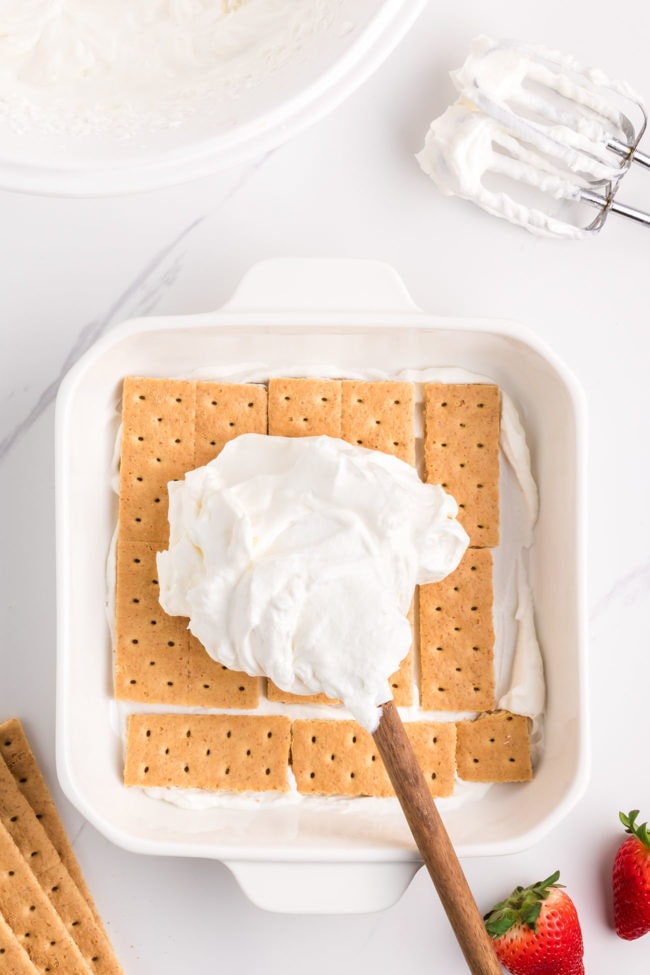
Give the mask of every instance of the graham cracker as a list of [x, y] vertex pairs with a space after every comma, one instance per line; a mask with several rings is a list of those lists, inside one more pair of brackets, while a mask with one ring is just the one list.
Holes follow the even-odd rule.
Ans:
[[484, 714], [473, 720], [456, 722], [457, 736], [456, 762], [459, 777], [464, 780], [478, 782], [517, 782], [530, 780], [532, 776], [528, 718], [505, 711], [500, 711], [489, 714]]
[[0, 913], [0, 969], [4, 975], [38, 975], [39, 970], [34, 965], [18, 940], [12, 929]]
[[341, 386], [341, 437], [350, 443], [391, 454], [410, 464], [415, 464], [414, 407], [414, 388], [412, 383], [391, 381], [365, 381], [343, 380]]
[[62, 821], [20, 721], [13, 717], [0, 724], [0, 754], [10, 771], [20, 791], [28, 802], [36, 817], [42, 826], [74, 882], [98, 920], [99, 915]]
[[424, 710], [451, 711], [491, 711], [495, 705], [493, 602], [493, 561], [490, 549], [466, 549], [457, 569], [440, 582], [421, 586], [419, 592], [420, 662], [420, 700]]
[[404, 726], [432, 795], [437, 798], [453, 795], [455, 776], [456, 729], [453, 722], [440, 722], [418, 721], [416, 722], [405, 722]]
[[[371, 735], [352, 720], [294, 720], [292, 727], [292, 767], [299, 793], [306, 794], [385, 797], [394, 795], [394, 791]], [[411, 722], [404, 726], [414, 748], [431, 794], [435, 796], [449, 795], [453, 792], [454, 774], [455, 727], [452, 723]]]
[[168, 539], [168, 505], [167, 482], [182, 478], [194, 465], [196, 385], [188, 381], [149, 378], [127, 377], [123, 385], [119, 497], [119, 531], [122, 538], [158, 541], [165, 547]]
[[0, 756], [0, 821], [31, 868], [33, 875], [57, 912], [90, 968], [97, 975], [118, 975], [122, 971], [102, 926], [96, 919], [89, 905], [71, 877], [33, 809], [22, 793], [4, 760]]
[[255, 709], [259, 700], [259, 681], [239, 672], [233, 672], [214, 661], [187, 629], [188, 620], [166, 615], [158, 603], [159, 592], [155, 555], [168, 545], [168, 481], [182, 478], [186, 472], [214, 458], [228, 440], [244, 432], [267, 432], [267, 393], [264, 387], [253, 384], [232, 384], [136, 377], [126, 377], [123, 387], [119, 522], [117, 550], [115, 632], [115, 696], [121, 700], [188, 706]]
[[260, 680], [243, 672], [230, 670], [224, 665], [210, 656], [197, 638], [188, 631], [189, 640], [188, 645], [188, 694], [187, 701], [189, 705], [213, 708], [227, 708], [254, 709], [258, 706], [260, 694]]
[[117, 542], [115, 612], [115, 696], [121, 700], [158, 703], [173, 705], [255, 709], [259, 700], [259, 680], [229, 669], [214, 661], [187, 628], [188, 619], [166, 615], [159, 603], [159, 585], [157, 577], [156, 554], [162, 544], [144, 540], [132, 540], [119, 534]]
[[268, 386], [268, 431], [269, 435], [289, 437], [325, 435], [341, 438], [341, 384], [338, 380], [291, 378], [270, 378]]
[[197, 382], [196, 387], [196, 414], [194, 468], [205, 465], [219, 454], [225, 443], [244, 433], [266, 434], [267, 430], [267, 392], [265, 387], [253, 384], [241, 384], [206, 382]]
[[0, 913], [38, 972], [58, 972], [67, 975], [88, 975], [92, 970], [91, 965], [86, 963], [78, 947], [30, 868], [3, 824], [0, 822]]
[[157, 577], [156, 554], [160, 543], [138, 539], [132, 540], [119, 532], [117, 546], [115, 608], [115, 695], [118, 700], [147, 701], [158, 703], [185, 705], [189, 703], [189, 636], [186, 619], [166, 615], [158, 602], [159, 586]]
[[425, 384], [425, 481], [440, 484], [457, 500], [459, 507], [458, 518], [470, 537], [470, 545], [477, 547], [495, 547], [499, 540], [499, 461], [500, 389], [495, 385], [478, 383], [474, 384]]
[[284, 716], [201, 714], [174, 714], [132, 714], [128, 723], [126, 759], [124, 778], [125, 784], [147, 787], [178, 787], [210, 790], [257, 791], [289, 791], [287, 774], [290, 740], [290, 719]]

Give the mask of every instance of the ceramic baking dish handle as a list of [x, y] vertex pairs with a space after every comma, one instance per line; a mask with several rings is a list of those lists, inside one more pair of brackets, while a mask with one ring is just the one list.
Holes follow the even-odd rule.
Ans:
[[225, 861], [245, 894], [257, 907], [274, 912], [293, 914], [329, 914], [368, 913], [387, 909], [399, 900], [422, 864], [419, 860], [388, 863], [356, 862], [329, 862], [297, 861], [291, 862]]
[[313, 311], [376, 312], [419, 312], [398, 273], [387, 264], [369, 260], [303, 259], [286, 258], [263, 261], [253, 266], [241, 281], [229, 302], [220, 309], [221, 313], [248, 311]]

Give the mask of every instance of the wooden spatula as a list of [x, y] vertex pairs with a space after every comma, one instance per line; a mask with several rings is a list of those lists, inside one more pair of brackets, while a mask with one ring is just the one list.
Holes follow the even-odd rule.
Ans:
[[472, 975], [502, 975], [502, 969], [494, 951], [493, 946], [454, 849], [429, 790], [398, 713], [393, 703], [389, 702], [383, 705], [379, 724], [373, 736], [420, 853], [436, 888]]

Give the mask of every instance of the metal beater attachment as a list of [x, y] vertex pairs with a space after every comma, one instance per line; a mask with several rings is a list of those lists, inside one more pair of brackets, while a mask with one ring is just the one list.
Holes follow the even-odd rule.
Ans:
[[[476, 40], [464, 65], [450, 76], [459, 92], [459, 100], [431, 125], [423, 150], [417, 156], [422, 167], [446, 194], [457, 194], [532, 231], [550, 236], [581, 237], [599, 232], [611, 210], [650, 226], [650, 215], [616, 200], [619, 185], [633, 162], [650, 169], [650, 157], [638, 149], [648, 121], [643, 102], [626, 83], [609, 81], [600, 71], [585, 69], [571, 58], [538, 47], [511, 43], [497, 43], [482, 36]], [[598, 208], [595, 219], [587, 207]]]

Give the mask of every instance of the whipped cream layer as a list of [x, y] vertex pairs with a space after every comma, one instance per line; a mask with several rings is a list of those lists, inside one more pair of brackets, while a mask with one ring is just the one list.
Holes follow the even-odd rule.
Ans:
[[413, 467], [391, 456], [328, 437], [288, 438], [246, 434], [228, 443], [216, 459], [169, 486], [170, 545], [158, 558], [161, 606], [168, 614], [188, 617], [190, 629], [213, 657], [231, 669], [271, 678], [280, 688], [297, 694], [322, 693], [341, 700], [364, 728], [374, 732], [380, 716], [379, 706], [391, 698], [389, 680], [410, 648], [412, 637], [407, 615], [416, 585], [440, 581], [457, 567], [469, 541], [457, 519], [457, 502], [438, 485], [424, 484]]

